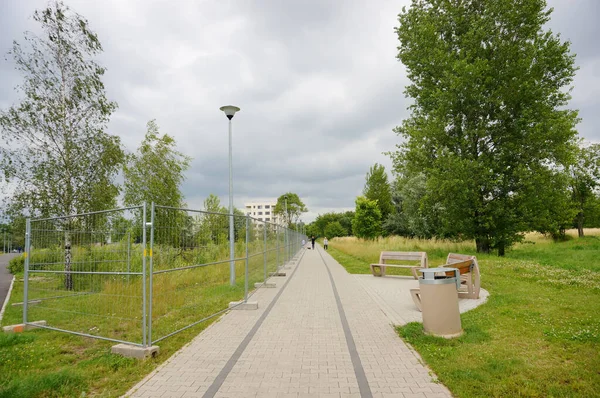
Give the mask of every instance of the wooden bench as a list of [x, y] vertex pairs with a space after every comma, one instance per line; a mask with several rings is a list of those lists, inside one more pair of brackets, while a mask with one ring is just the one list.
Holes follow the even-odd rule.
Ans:
[[[480, 273], [476, 257], [454, 253], [449, 253], [445, 264], [438, 266], [441, 268], [445, 267], [456, 268], [459, 270], [461, 281], [461, 287], [458, 291], [458, 297], [461, 298], [478, 299], [480, 294]], [[410, 289], [411, 295], [415, 304], [420, 311], [422, 311], [420, 293], [420, 289]], [[446, 272], [446, 276], [451, 277], [455, 276], [453, 271]]]
[[[380, 253], [379, 263], [371, 264], [369, 265], [374, 276], [378, 276], [382, 277], [385, 276], [386, 267], [407, 268], [411, 269], [414, 278], [418, 280], [418, 275], [417, 270], [421, 268], [427, 268], [428, 266], [427, 254], [424, 252], [410, 252], [388, 251], [384, 251]], [[419, 265], [390, 264], [385, 261], [418, 261]]]
[[478, 299], [480, 295], [480, 272], [476, 256], [472, 256], [453, 253], [449, 253], [446, 262], [443, 266], [448, 267], [458, 268], [461, 276], [461, 288], [458, 293], [458, 298], [463, 298]]

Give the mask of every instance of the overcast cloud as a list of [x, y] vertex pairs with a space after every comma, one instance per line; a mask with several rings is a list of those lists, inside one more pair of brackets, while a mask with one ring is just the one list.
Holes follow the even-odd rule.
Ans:
[[[167, 0], [66, 0], [66, 4], [87, 19], [102, 43], [104, 52], [98, 61], [108, 69], [104, 79], [108, 97], [120, 104], [109, 125], [110, 133], [120, 136], [128, 150], [134, 151], [144, 137], [146, 121], [156, 119], [161, 131], [175, 137], [180, 151], [194, 158], [182, 188], [189, 208], [202, 208], [202, 202], [211, 193], [218, 195], [224, 205], [228, 202], [228, 148], [227, 119], [218, 107], [229, 104], [242, 108], [233, 120], [234, 204], [241, 208], [244, 202], [276, 197], [288, 191], [297, 193], [310, 210], [302, 219], [308, 222], [324, 212], [353, 209], [355, 197], [361, 193], [368, 168], [376, 162], [391, 170], [391, 160], [381, 152], [393, 150], [399, 139], [392, 131], [408, 114], [409, 101], [403, 95], [404, 86], [408, 84], [403, 65], [396, 60], [397, 39], [394, 30], [402, 6], [411, 4], [409, 0], [305, 0], [301, 1]], [[590, 141], [600, 142], [600, 53], [597, 41], [600, 36], [600, 0], [549, 0], [548, 4], [556, 9], [549, 27], [571, 41], [580, 69], [576, 77], [571, 108], [580, 109], [579, 135]], [[14, 39], [23, 42], [23, 31], [40, 31], [31, 17], [34, 10], [46, 7], [46, 0], [0, 0], [0, 53], [7, 54]], [[0, 108], [5, 109], [19, 99], [13, 88], [23, 80], [10, 60], [0, 62]]]

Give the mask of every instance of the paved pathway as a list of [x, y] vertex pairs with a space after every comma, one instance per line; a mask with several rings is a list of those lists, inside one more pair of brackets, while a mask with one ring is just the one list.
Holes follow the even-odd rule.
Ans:
[[446, 388], [433, 380], [431, 371], [422, 365], [417, 355], [397, 336], [388, 318], [356, 278], [351, 275], [319, 246], [316, 250], [306, 250], [298, 264], [287, 269], [287, 278], [276, 278], [277, 289], [260, 289], [251, 299], [259, 302], [259, 309], [252, 311], [233, 310], [212, 325], [155, 371], [128, 392], [126, 396], [139, 397], [394, 397], [412, 397], [431, 398], [452, 396]]
[[8, 253], [10, 254], [1, 254], [0, 257], [0, 312], [4, 303], [10, 286], [13, 278], [13, 276], [8, 270], [8, 264], [11, 259], [18, 256], [23, 254]]

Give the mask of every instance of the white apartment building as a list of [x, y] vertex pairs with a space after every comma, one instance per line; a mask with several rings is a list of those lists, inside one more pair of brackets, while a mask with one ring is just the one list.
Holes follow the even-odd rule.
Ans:
[[260, 221], [264, 221], [273, 223], [280, 224], [279, 217], [274, 214], [274, 210], [276, 205], [276, 200], [270, 200], [266, 201], [245, 203], [245, 208], [244, 210], [245, 214], [250, 216]]

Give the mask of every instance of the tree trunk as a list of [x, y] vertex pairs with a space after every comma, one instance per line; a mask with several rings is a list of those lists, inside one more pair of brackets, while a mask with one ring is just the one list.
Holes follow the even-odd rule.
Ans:
[[581, 212], [577, 215], [576, 219], [578, 232], [578, 236], [581, 238], [582, 237], [584, 237], [584, 229], [583, 231], [584, 217], [583, 212]]
[[505, 246], [504, 242], [499, 242], [498, 247], [498, 256], [499, 256], [503, 257], [505, 254]]
[[490, 246], [489, 239], [482, 237], [477, 237], [476, 240], [477, 252], [480, 253], [484, 253], [489, 254], [490, 252]]
[[64, 283], [65, 289], [69, 291], [73, 290], [73, 283], [72, 274], [70, 273], [71, 269], [71, 261], [72, 257], [71, 248], [71, 241], [69, 232], [65, 232], [65, 272]]

